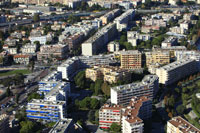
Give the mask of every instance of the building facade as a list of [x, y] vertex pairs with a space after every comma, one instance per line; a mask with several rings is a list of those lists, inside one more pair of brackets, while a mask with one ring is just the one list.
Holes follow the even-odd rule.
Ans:
[[99, 125], [100, 129], [109, 129], [112, 124], [112, 123], [116, 123], [120, 125], [121, 125], [121, 120], [122, 110], [122, 106], [118, 105], [114, 105], [112, 106], [108, 104], [105, 104], [100, 108], [99, 113]]
[[185, 77], [198, 71], [197, 62], [193, 59], [192, 59], [186, 58], [188, 59], [184, 59], [177, 61], [174, 62], [164, 66], [156, 69], [156, 74], [159, 78], [159, 83], [167, 85], [169, 85]]
[[164, 51], [154, 51], [150, 52], [146, 52], [145, 54], [146, 58], [146, 66], [149, 67], [149, 65], [159, 63], [157, 64], [163, 65], [171, 63], [170, 62], [170, 53], [168, 51], [162, 52]]
[[139, 51], [135, 50], [131, 50], [129, 51], [120, 51], [119, 54], [120, 54], [121, 68], [128, 69], [138, 69], [142, 68], [142, 55]]
[[154, 75], [146, 75], [141, 82], [128, 84], [124, 85], [117, 86], [115, 87], [111, 87], [111, 103], [115, 104], [124, 105], [128, 105], [128, 104], [133, 96], [141, 97], [142, 96], [147, 96], [151, 101], [157, 92], [159, 87], [158, 86], [158, 76]]
[[40, 99], [34, 99], [28, 103], [26, 109], [26, 115], [28, 119], [40, 120], [40, 119], [47, 122], [52, 121], [56, 122], [57, 121], [61, 119], [65, 118], [65, 105], [66, 107], [65, 101], [47, 101]]

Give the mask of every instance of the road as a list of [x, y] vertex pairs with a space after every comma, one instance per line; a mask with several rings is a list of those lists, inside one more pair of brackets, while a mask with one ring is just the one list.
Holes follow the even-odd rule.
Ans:
[[[3, 30], [10, 28], [14, 28], [14, 26], [21, 25], [25, 25], [32, 24], [34, 23], [32, 18], [28, 19], [19, 20], [10, 22], [3, 23], [0, 23], [0, 28]], [[63, 18], [67, 18], [68, 16], [72, 14], [70, 11], [70, 13], [59, 14], [53, 15], [44, 16], [40, 16], [40, 21], [58, 20]], [[103, 11], [99, 12], [95, 12], [97, 13], [92, 12], [88, 12], [76, 13], [73, 14], [75, 16], [83, 16], [98, 15], [104, 15], [102, 14], [106, 13], [106, 11]]]
[[[9, 109], [9, 113], [7, 110], [11, 107], [5, 107], [5, 108], [1, 110], [1, 114], [6, 112], [7, 114], [11, 115], [12, 113], [12, 111], [16, 111], [21, 107], [19, 106], [26, 105], [27, 101], [28, 94], [35, 92], [38, 87], [38, 84], [37, 84], [39, 80], [46, 76], [49, 72], [49, 70], [47, 69], [43, 70], [42, 72], [35, 76], [35, 77], [31, 82], [29, 86], [28, 85], [26, 90], [25, 91], [25, 87], [19, 89], [22, 90], [23, 90], [19, 97], [18, 104], [18, 106], [14, 107], [10, 110]], [[14, 98], [14, 96], [7, 98], [4, 99], [6, 100], [1, 101], [1, 104], [6, 104], [10, 101], [11, 101], [12, 98]], [[14, 103], [14, 102], [15, 101], [11, 102]]]

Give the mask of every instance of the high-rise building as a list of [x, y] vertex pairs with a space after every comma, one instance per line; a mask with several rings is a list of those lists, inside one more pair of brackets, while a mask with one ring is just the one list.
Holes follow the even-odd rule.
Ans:
[[135, 50], [131, 50], [127, 51], [120, 51], [119, 54], [120, 52], [121, 67], [121, 68], [128, 69], [137, 69], [142, 68], [142, 55], [139, 51]]
[[57, 121], [61, 119], [65, 118], [65, 110], [66, 102], [64, 101], [47, 101], [40, 99], [33, 99], [27, 104], [26, 113], [28, 118], [31, 119], [40, 120], [40, 119], [44, 121]]
[[157, 92], [159, 87], [158, 84], [158, 76], [154, 75], [146, 75], [141, 82], [128, 84], [124, 85], [122, 85], [114, 87], [111, 88], [111, 103], [115, 104], [124, 105], [128, 105], [130, 101], [133, 96], [141, 97], [142, 96], [147, 96], [151, 101]]
[[109, 129], [112, 124], [112, 123], [116, 123], [120, 125], [121, 123], [122, 107], [123, 106], [117, 105], [112, 105], [114, 106], [107, 104], [105, 104], [100, 108], [99, 113], [99, 125], [100, 129]]
[[177, 61], [174, 62], [164, 66], [156, 69], [156, 74], [159, 78], [159, 83], [167, 85], [171, 84], [185, 77], [198, 71], [197, 63], [194, 59], [186, 58], [188, 59], [184, 59]]
[[200, 133], [200, 130], [196, 127], [181, 117], [179, 116], [175, 117], [172, 118], [172, 119], [167, 122], [167, 133]]
[[144, 125], [143, 120], [146, 119], [150, 118], [152, 114], [152, 100], [151, 100], [144, 96], [138, 98], [137, 97], [133, 97], [130, 102], [128, 106], [126, 108], [123, 114], [122, 119], [122, 133], [143, 133], [143, 127]]
[[111, 42], [116, 35], [117, 35], [116, 24], [114, 23], [110, 23], [101, 29], [86, 41], [83, 43], [82, 44], [82, 55], [86, 55], [90, 56], [98, 54], [102, 52], [102, 50], [106, 49], [106, 45], [110, 40]]

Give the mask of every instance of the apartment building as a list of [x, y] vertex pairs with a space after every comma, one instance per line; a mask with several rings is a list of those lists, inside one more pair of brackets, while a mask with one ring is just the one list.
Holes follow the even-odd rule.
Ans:
[[172, 36], [171, 36], [167, 38], [162, 42], [161, 47], [169, 47], [177, 45], [178, 41], [178, 39]]
[[66, 43], [68, 45], [68, 49], [71, 51], [77, 49], [80, 45], [81, 43], [84, 39], [84, 35], [85, 34], [81, 33], [76, 34], [78, 33], [75, 34], [70, 36], [64, 40], [63, 39], [63, 43]]
[[66, 58], [67, 54], [66, 56], [67, 50], [68, 50], [66, 45], [58, 44], [54, 45], [44, 45], [40, 47], [40, 52], [37, 53], [37, 57], [38, 61], [47, 61], [47, 59], [52, 59], [53, 61], [56, 60], [61, 60], [65, 58]]
[[95, 66], [99, 66], [103, 65], [108, 66], [112, 64], [117, 64], [117, 61], [115, 60], [113, 55], [111, 54], [107, 54], [109, 55], [99, 55], [87, 56], [83, 56], [73, 57], [68, 59], [59, 66], [57, 68], [58, 71], [62, 73], [62, 78], [68, 80], [70, 80], [73, 76], [78, 70], [87, 68]]
[[175, 26], [170, 28], [170, 32], [178, 34], [186, 34], [187, 33], [187, 29], [182, 28], [182, 27]]
[[132, 45], [133, 46], [137, 46], [137, 41], [139, 40], [146, 41], [151, 39], [151, 38], [150, 34], [142, 34], [136, 31], [128, 31], [127, 33], [127, 37], [128, 43], [129, 41]]
[[122, 116], [122, 133], [143, 133], [144, 129], [144, 125], [143, 120], [144, 119], [150, 118], [152, 114], [152, 101], [146, 97], [144, 96], [140, 97], [133, 97], [130, 101], [129, 105], [126, 108]]
[[49, 132], [50, 133], [57, 133], [58, 132], [63, 133], [67, 133], [71, 131], [72, 131], [72, 130], [74, 127], [73, 128], [74, 124], [74, 123], [72, 119], [66, 118], [68, 119], [64, 119], [60, 120], [57, 122], [56, 123]]
[[34, 42], [38, 41], [39, 43], [44, 45], [45, 44], [48, 42], [51, 42], [53, 37], [51, 34], [47, 34], [49, 35], [39, 36], [30, 36], [29, 39], [31, 42], [31, 44], [34, 44]]
[[159, 78], [159, 83], [167, 85], [169, 85], [185, 77], [198, 71], [197, 63], [194, 59], [186, 58], [188, 59], [184, 59], [177, 61], [174, 62], [164, 66], [157, 69], [156, 70], [156, 74]]
[[170, 57], [173, 58], [175, 57], [175, 51], [185, 51], [188, 49], [184, 46], [173, 46], [169, 47], [165, 47], [157, 48], [153, 47], [153, 49], [152, 47], [153, 51], [166, 51], [170, 52]]
[[99, 113], [99, 128], [102, 129], [109, 129], [112, 124], [113, 123], [117, 123], [117, 124], [121, 125], [121, 121], [122, 109], [123, 107], [119, 105], [113, 105], [105, 104], [100, 108]]
[[154, 75], [146, 75], [141, 82], [139, 82], [123, 85], [118, 86], [114, 87], [111, 88], [111, 103], [115, 104], [124, 105], [128, 105], [128, 104], [133, 96], [141, 97], [142, 96], [147, 96], [151, 101], [157, 92], [159, 88], [158, 85], [158, 76]]
[[21, 50], [22, 54], [35, 54], [37, 46], [35, 45], [37, 44], [32, 44], [28, 43], [28, 44], [22, 46]]
[[114, 41], [110, 42], [107, 46], [107, 48], [108, 52], [115, 52], [119, 51], [120, 47], [119, 43]]
[[172, 119], [167, 122], [167, 133], [199, 133], [200, 131], [199, 129], [184, 119], [180, 116], [176, 116], [178, 117], [173, 117]]
[[120, 51], [119, 54], [120, 54], [121, 68], [126, 69], [138, 69], [142, 68], [142, 56], [141, 52], [140, 52], [136, 50], [131, 50], [127, 51]]
[[18, 63], [21, 64], [28, 65], [31, 57], [30, 55], [18, 54], [19, 55], [14, 55], [13, 58], [14, 62], [18, 64]]
[[144, 22], [145, 24], [145, 25], [149, 26], [153, 26], [166, 27], [167, 23], [162, 19], [149, 19]]
[[86, 71], [86, 78], [88, 78], [94, 81], [96, 81], [98, 79], [103, 79], [105, 81], [109, 82], [110, 84], [115, 83], [120, 80], [121, 81], [130, 81], [131, 79], [131, 74], [128, 70], [122, 69], [116, 67], [106, 66], [95, 66], [92, 68], [87, 68]]
[[145, 52], [146, 60], [146, 66], [149, 67], [149, 65], [158, 63], [158, 64], [162, 65], [169, 64], [170, 62], [170, 55], [169, 51], [163, 51], [165, 52], [161, 51], [154, 51], [150, 52]]
[[43, 120], [45, 122], [53, 121], [55, 122], [61, 119], [65, 118], [65, 110], [66, 102], [64, 101], [47, 101], [40, 99], [33, 99], [27, 104], [26, 111], [26, 115], [28, 119], [41, 120]]
[[199, 71], [200, 69], [200, 52], [198, 51], [175, 51], [175, 57], [178, 61], [179, 60], [183, 59], [188, 58], [196, 60]]
[[15, 47], [16, 46], [18, 41], [20, 40], [18, 39], [16, 39], [12, 37], [8, 37], [5, 41], [4, 44], [8, 45], [10, 47]]
[[116, 27], [118, 31], [122, 31], [123, 29], [127, 29], [127, 27], [129, 23], [129, 21], [133, 20], [133, 19], [135, 15], [135, 10], [134, 9], [130, 9], [128, 10], [124, 13], [118, 17], [116, 19], [115, 17], [114, 23], [116, 23]]
[[116, 24], [114, 23], [110, 23], [101, 29], [86, 41], [83, 43], [82, 44], [82, 55], [86, 55], [91, 56], [99, 53], [102, 52], [103, 49], [105, 49], [106, 45], [109, 41], [113, 40], [113, 38], [117, 35]]
[[100, 17], [101, 21], [102, 19], [102, 24], [104, 25], [109, 23], [110, 22], [117, 16], [121, 13], [120, 9], [115, 9], [111, 11]]
[[146, 33], [150, 33], [154, 31], [155, 29], [157, 31], [161, 28], [158, 26], [149, 26], [143, 25], [141, 28], [141, 32]]
[[10, 47], [7, 49], [5, 49], [9, 54], [14, 55], [18, 53], [17, 50], [17, 48], [10, 48]]

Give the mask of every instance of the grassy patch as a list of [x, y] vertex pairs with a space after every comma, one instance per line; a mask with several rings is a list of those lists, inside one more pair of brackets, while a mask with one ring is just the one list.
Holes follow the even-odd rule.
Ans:
[[21, 69], [23, 70], [18, 70], [4, 71], [0, 72], [0, 77], [3, 76], [8, 76], [13, 75], [18, 73], [27, 74], [31, 73], [31, 71], [26, 69]]

